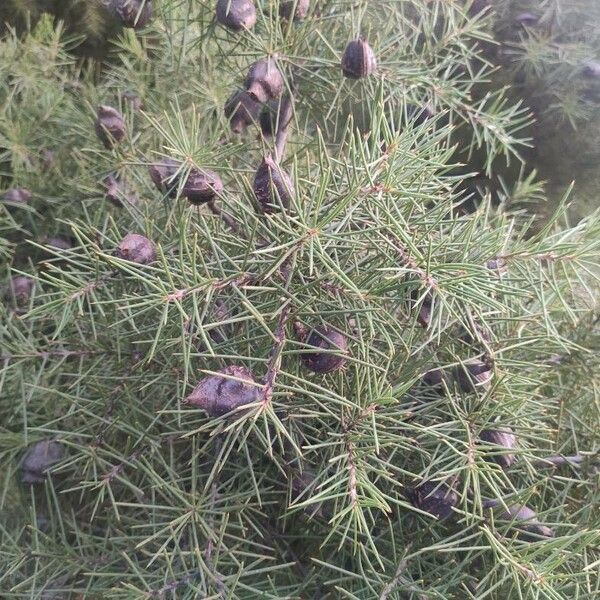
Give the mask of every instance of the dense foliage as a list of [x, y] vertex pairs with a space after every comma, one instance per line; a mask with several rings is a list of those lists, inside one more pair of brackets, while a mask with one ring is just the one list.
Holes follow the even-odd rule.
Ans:
[[[0, 249], [4, 304], [0, 314], [0, 538], [0, 587], [5, 598], [499, 598], [592, 598], [600, 596], [598, 435], [600, 424], [598, 273], [600, 214], [594, 213], [570, 227], [567, 195], [543, 221], [527, 209], [544, 201], [544, 189], [528, 162], [532, 116], [518, 85], [535, 87], [533, 74], [506, 90], [521, 67], [497, 64], [492, 32], [505, 41], [516, 33], [501, 29], [519, 7], [435, 0], [315, 1], [301, 19], [288, 19], [303, 4], [263, 0], [239, 31], [215, 10], [215, 1], [162, 0], [145, 27], [119, 29], [116, 7], [87, 5], [116, 36], [103, 59], [81, 58], [73, 30], [41, 12], [0, 39]], [[535, 115], [556, 120], [554, 108], [545, 101]], [[582, 69], [574, 80], [592, 88]]]

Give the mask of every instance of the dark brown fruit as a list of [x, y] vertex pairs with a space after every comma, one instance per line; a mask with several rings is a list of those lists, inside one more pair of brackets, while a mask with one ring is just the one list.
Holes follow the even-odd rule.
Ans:
[[149, 167], [149, 173], [153, 182], [159, 191], [173, 198], [177, 196], [179, 178], [178, 173], [181, 167], [181, 163], [173, 159], [163, 158], [160, 162]]
[[[516, 448], [517, 444], [517, 440], [511, 428], [507, 427], [500, 427], [496, 429], [486, 429], [481, 431], [480, 436], [480, 440], [493, 446], [498, 446], [506, 450], [512, 450]], [[490, 455], [489, 459], [499, 465], [504, 469], [508, 469], [515, 461], [515, 455], [511, 453], [498, 454]]]
[[373, 50], [364, 39], [360, 39], [349, 42], [342, 57], [341, 65], [343, 73], [346, 77], [356, 79], [370, 75], [375, 71], [377, 65], [375, 56]]
[[25, 188], [9, 188], [5, 193], [3, 199], [6, 202], [18, 204], [26, 204], [31, 199], [32, 195], [30, 191]]
[[262, 59], [253, 64], [250, 68], [246, 77], [245, 86], [250, 96], [255, 100], [261, 103], [265, 103], [270, 99], [278, 98], [282, 94], [284, 87], [284, 80], [282, 75], [273, 59]]
[[541, 537], [548, 538], [554, 537], [554, 531], [545, 525], [540, 524], [536, 513], [530, 508], [524, 505], [513, 505], [499, 515], [499, 519], [513, 522], [513, 526], [519, 530], [519, 536], [528, 541], [535, 541]]
[[218, 174], [210, 170], [192, 168], [181, 190], [181, 195], [189, 200], [189, 202], [196, 205], [206, 203], [213, 200], [223, 192], [223, 184]]
[[202, 379], [187, 398], [185, 402], [204, 409], [210, 416], [218, 417], [226, 414], [240, 407], [256, 402], [259, 396], [253, 375], [246, 367], [232, 365], [220, 370], [221, 375], [210, 375]]
[[268, 214], [273, 212], [281, 208], [285, 209], [289, 208], [290, 203], [294, 196], [294, 190], [293, 183], [289, 175], [269, 156], [265, 158], [255, 174], [254, 185], [254, 193], [264, 212]]
[[224, 108], [224, 113], [230, 123], [231, 130], [236, 133], [244, 133], [249, 125], [258, 121], [260, 110], [260, 104], [254, 99], [245, 90], [241, 90], [234, 93], [227, 101]]
[[216, 8], [216, 17], [218, 22], [222, 25], [233, 31], [239, 31], [245, 29], [250, 29], [255, 25], [257, 18], [256, 9], [253, 0], [218, 0]]
[[467, 393], [471, 393], [480, 389], [487, 390], [491, 387], [492, 372], [488, 365], [478, 359], [471, 359], [456, 367], [454, 372], [456, 381], [463, 392]]
[[146, 27], [152, 18], [152, 4], [151, 0], [113, 0], [112, 4], [113, 10], [119, 19], [123, 27], [128, 28], [132, 28], [137, 30]]
[[31, 277], [20, 275], [12, 277], [9, 281], [5, 293], [5, 300], [16, 307], [23, 307], [28, 305], [35, 286], [35, 281]]
[[281, 130], [288, 126], [292, 117], [292, 113], [289, 114], [289, 119], [285, 122], [283, 122], [283, 116], [281, 113], [281, 108], [283, 105], [282, 98], [270, 101], [263, 106], [260, 115], [260, 125], [263, 136], [272, 136], [276, 134], [278, 128]]
[[445, 378], [445, 374], [443, 370], [439, 368], [435, 369], [432, 369], [426, 372], [421, 379], [421, 381], [424, 385], [429, 387], [442, 389]]
[[109, 106], [99, 106], [97, 114], [97, 118], [95, 124], [95, 130], [98, 137], [108, 150], [118, 143], [122, 141], [126, 133], [126, 124], [121, 114], [115, 109]]
[[282, 18], [290, 20], [290, 19], [299, 20], [303, 19], [307, 16], [310, 6], [310, 0], [281, 0], [279, 7], [279, 13]]
[[37, 483], [41, 483], [45, 480], [47, 470], [59, 462], [65, 454], [64, 447], [58, 442], [50, 440], [44, 440], [31, 445], [24, 456], [21, 464], [22, 474], [22, 482], [30, 484]]
[[447, 485], [443, 483], [431, 481], [425, 481], [420, 484], [411, 491], [410, 495], [410, 499], [414, 506], [424, 511], [429, 513], [438, 519], [443, 520], [452, 515], [452, 510], [458, 503], [458, 496], [454, 490]]
[[156, 249], [152, 241], [141, 235], [133, 233], [128, 233], [120, 243], [117, 249], [116, 254], [119, 258], [144, 265], [153, 263], [156, 259]]
[[343, 355], [347, 354], [348, 344], [347, 338], [341, 333], [329, 327], [323, 326], [317, 328], [310, 333], [304, 343], [316, 349], [316, 351], [301, 354], [301, 358], [305, 366], [310, 370], [316, 373], [323, 374], [331, 373], [340, 369], [345, 365], [347, 358]]

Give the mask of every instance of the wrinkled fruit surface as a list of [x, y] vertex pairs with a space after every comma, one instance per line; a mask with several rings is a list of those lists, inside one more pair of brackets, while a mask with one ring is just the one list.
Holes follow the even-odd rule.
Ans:
[[251, 372], [244, 366], [232, 365], [220, 370], [218, 375], [210, 375], [202, 379], [187, 398], [186, 402], [203, 409], [211, 416], [218, 417], [224, 415], [240, 407], [257, 401], [259, 396], [259, 388], [254, 384], [255, 380]]

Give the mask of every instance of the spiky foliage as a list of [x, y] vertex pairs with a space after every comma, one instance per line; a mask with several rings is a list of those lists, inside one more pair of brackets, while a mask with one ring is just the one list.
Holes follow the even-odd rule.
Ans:
[[[485, 201], [471, 215], [464, 210], [463, 165], [478, 150], [491, 177], [507, 158], [517, 162], [527, 113], [498, 93], [475, 97], [488, 71], [481, 49], [483, 20], [450, 2], [319, 2], [302, 22], [280, 20], [277, 2], [258, 3], [259, 18], [253, 30], [234, 35], [215, 25], [213, 4], [162, 1], [149, 30], [121, 34], [115, 62], [102, 71], [80, 67], [47, 18], [22, 40], [9, 36], [1, 43], [3, 187], [27, 187], [34, 195], [27, 205], [2, 205], [3, 252], [10, 258], [2, 276], [24, 272], [36, 278], [35, 292], [19, 306], [5, 301], [0, 334], [1, 359], [2, 544], [0, 580], [5, 597], [168, 598], [590, 598], [598, 595], [598, 485], [595, 463], [599, 428], [597, 360], [597, 265], [600, 225], [597, 214], [569, 229], [564, 226], [566, 203], [534, 234], [522, 203], [542, 191], [531, 176], [507, 183], [505, 202], [498, 208]], [[287, 143], [259, 136], [255, 126], [243, 138], [231, 135], [222, 107], [253, 61], [274, 55], [295, 103]], [[198, 380], [231, 365], [244, 366], [257, 382], [256, 401], [217, 419], [185, 402]], [[216, 203], [200, 208], [156, 190], [147, 168], [167, 157], [180, 161], [179, 183], [192, 168], [217, 170], [225, 186]], [[292, 175], [294, 189], [288, 209], [263, 214], [252, 193], [254, 172], [268, 152]], [[349, 340], [343, 368], [321, 375], [307, 370], [305, 333], [319, 327], [335, 328]], [[28, 445], [45, 438], [59, 441], [67, 451], [43, 484], [20, 485], [19, 461]], [[379, 63], [375, 75], [356, 81], [342, 79], [339, 63], [346, 43], [360, 34], [369, 39]], [[443, 523], [411, 504], [411, 490], [424, 479], [454, 488], [457, 498]], [[95, 109], [110, 104], [124, 113], [128, 133], [119, 145], [107, 150], [94, 135]], [[514, 464], [505, 472], [489, 457], [505, 450], [478, 443], [480, 430], [509, 426], [518, 438]], [[500, 514], [513, 504], [527, 504], [556, 537], [525, 539]], [[156, 262], [132, 263], [114, 251], [128, 232], [144, 235], [156, 245]], [[121, 208], [105, 201], [102, 180], [116, 172], [125, 189]], [[473, 389], [463, 371], [477, 358], [489, 366], [491, 378]], [[433, 367], [447, 374], [440, 388], [426, 387], [419, 379]], [[58, 233], [72, 238], [73, 248], [53, 251], [43, 240]], [[414, 110], [431, 104], [437, 115], [421, 123]], [[129, 89], [144, 101], [141, 112], [123, 99]]]

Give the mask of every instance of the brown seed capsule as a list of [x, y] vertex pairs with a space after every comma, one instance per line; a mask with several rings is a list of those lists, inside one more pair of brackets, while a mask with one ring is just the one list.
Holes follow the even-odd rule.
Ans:
[[535, 541], [541, 537], [548, 538], [554, 537], [554, 533], [552, 529], [540, 523], [535, 512], [530, 508], [524, 505], [513, 505], [499, 515], [499, 520], [511, 521], [518, 530], [519, 536], [528, 541]]
[[212, 201], [223, 192], [223, 184], [218, 174], [213, 171], [206, 169], [200, 170], [192, 167], [181, 190], [181, 195], [186, 198], [192, 204], [198, 205]]
[[181, 167], [181, 163], [173, 159], [165, 158], [160, 160], [161, 162], [150, 166], [148, 171], [153, 182], [159, 191], [173, 198], [177, 197], [178, 185], [179, 181], [178, 172]]
[[116, 254], [119, 258], [140, 264], [148, 265], [156, 261], [156, 248], [152, 241], [141, 235], [133, 233], [128, 233], [123, 239], [117, 247]]
[[119, 19], [123, 27], [128, 28], [132, 28], [137, 30], [146, 27], [152, 18], [152, 4], [151, 0], [112, 0], [112, 9]]
[[257, 17], [256, 9], [253, 0], [218, 0], [216, 8], [216, 17], [218, 22], [222, 25], [233, 31], [239, 31], [245, 29], [250, 29], [256, 24]]
[[454, 371], [455, 379], [462, 391], [466, 393], [471, 393], [480, 389], [487, 390], [491, 387], [492, 371], [488, 365], [478, 359], [471, 359], [457, 366]]
[[294, 196], [294, 190], [293, 183], [289, 175], [268, 155], [263, 161], [256, 172], [254, 182], [254, 193], [262, 208], [265, 213], [269, 214], [281, 208], [285, 209], [289, 208], [290, 203]]
[[310, 6], [310, 0], [281, 0], [279, 7], [279, 13], [282, 18], [290, 20], [290, 19], [299, 20], [303, 19], [307, 16]]
[[144, 108], [143, 102], [136, 92], [130, 90], [126, 90], [122, 95], [123, 99], [129, 102], [134, 111], [138, 111]]
[[32, 195], [28, 189], [24, 188], [9, 188], [5, 193], [3, 199], [6, 202], [17, 204], [26, 204], [31, 199]]
[[245, 86], [250, 96], [255, 100], [261, 103], [265, 103], [270, 99], [278, 98], [282, 94], [284, 87], [284, 80], [282, 75], [273, 59], [263, 59], [254, 63], [250, 68], [246, 77]]
[[47, 471], [61, 460], [65, 454], [64, 447], [58, 442], [50, 440], [46, 440], [37, 442], [30, 446], [23, 458], [21, 465], [22, 473], [22, 481], [29, 484], [38, 483], [42, 483], [46, 478]]
[[348, 346], [348, 340], [343, 334], [327, 326], [316, 327], [305, 340], [305, 344], [316, 349], [316, 351], [301, 354], [301, 359], [306, 367], [310, 370], [316, 373], [323, 374], [331, 373], [340, 369], [345, 365], [347, 358], [343, 355], [347, 354]]
[[239, 90], [232, 95], [227, 101], [224, 108], [224, 113], [230, 123], [231, 130], [235, 133], [244, 133], [250, 124], [257, 122], [260, 111], [260, 104], [254, 99], [244, 90]]
[[452, 515], [452, 510], [458, 503], [458, 496], [454, 490], [444, 483], [432, 481], [424, 481], [410, 491], [409, 497], [414, 506], [424, 511], [429, 513], [438, 519], [443, 520]]
[[369, 44], [364, 39], [358, 39], [348, 43], [342, 57], [341, 65], [343, 73], [346, 77], [356, 79], [370, 75], [375, 71], [377, 65], [375, 56], [373, 51]]
[[[511, 428], [507, 427], [499, 427], [495, 429], [486, 429], [481, 431], [480, 436], [480, 440], [487, 444], [501, 447], [506, 450], [512, 450], [516, 448], [517, 444], [517, 440]], [[512, 453], [502, 453], [498, 454], [490, 455], [488, 459], [500, 465], [503, 469], [507, 469], [515, 462], [515, 455]]]
[[226, 414], [240, 407], [256, 402], [259, 396], [253, 375], [245, 366], [232, 365], [219, 370], [220, 375], [210, 375], [202, 379], [186, 399], [187, 403], [197, 406], [205, 410], [209, 416], [218, 417]]
[[28, 276], [18, 275], [12, 277], [9, 281], [4, 295], [7, 302], [16, 307], [24, 307], [29, 304], [35, 285], [34, 279]]
[[99, 106], [97, 114], [97, 118], [95, 124], [95, 130], [98, 137], [107, 149], [111, 148], [116, 144], [122, 141], [126, 133], [126, 124], [121, 114], [115, 109], [109, 106]]

